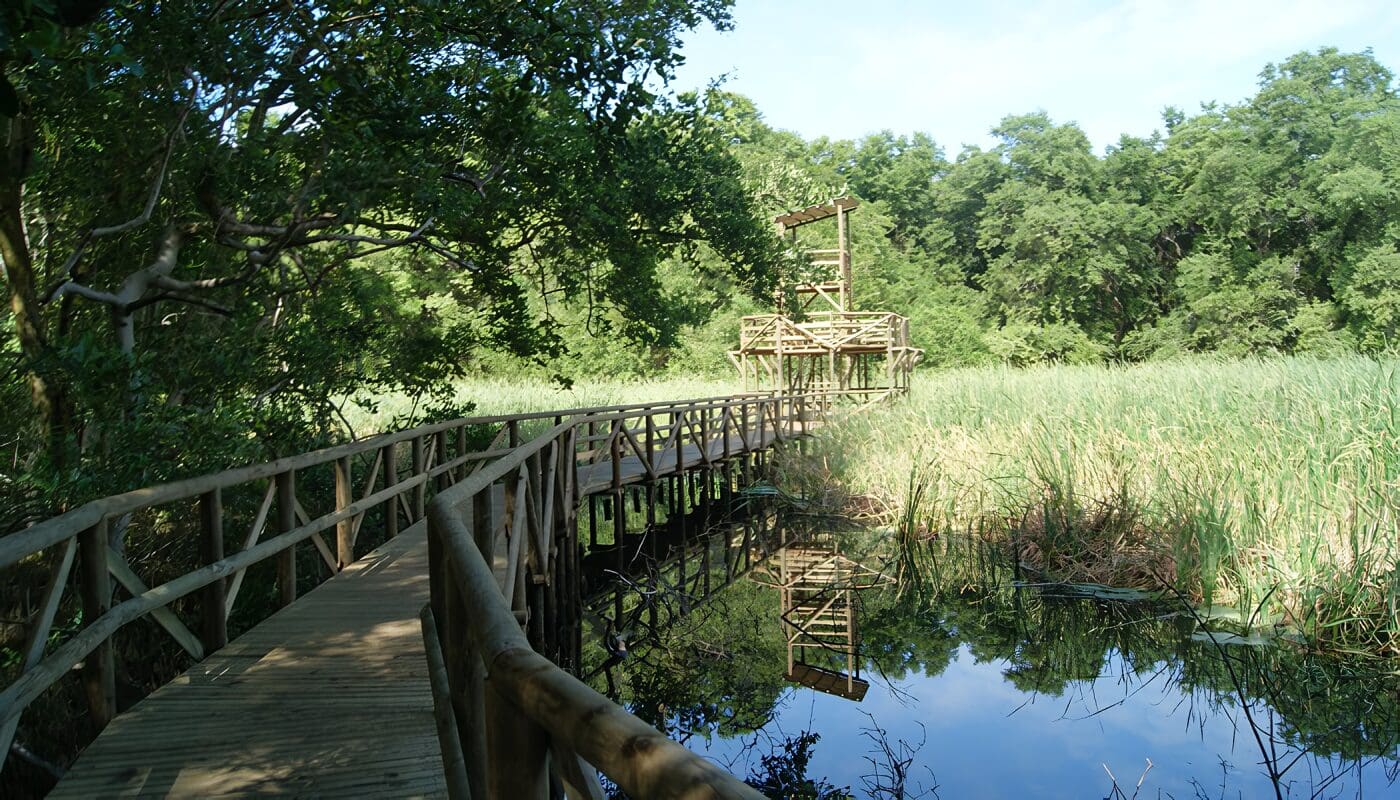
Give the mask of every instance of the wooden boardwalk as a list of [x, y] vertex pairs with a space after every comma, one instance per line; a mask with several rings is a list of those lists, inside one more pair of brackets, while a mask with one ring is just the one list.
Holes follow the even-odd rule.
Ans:
[[[729, 434], [727, 444], [724, 438], [716, 438], [708, 442], [707, 453], [703, 455], [698, 445], [686, 444], [681, 449], [680, 469], [673, 457], [658, 467], [658, 475], [673, 475], [711, 463], [721, 461], [726, 453], [738, 454], [746, 449], [739, 435]], [[612, 486], [613, 474], [612, 462], [609, 460], [591, 464], [580, 464], [578, 477], [581, 497], [606, 491]], [[620, 483], [625, 486], [647, 480], [647, 471], [641, 459], [633, 454], [618, 459]], [[756, 431], [750, 431], [749, 436], [754, 450], [767, 449], [778, 439], [772, 431], [765, 431], [762, 436]], [[809, 423], [806, 430], [816, 428]]]
[[383, 797], [442, 796], [446, 792], [418, 614], [429, 598], [425, 524], [415, 525], [117, 717], [81, 757], [49, 797], [82, 798], [119, 796], [196, 797], [268, 795]]
[[[425, 519], [420, 521], [216, 652], [115, 719], [85, 751], [49, 796], [56, 798], [133, 796], [216, 797], [275, 795], [380, 797], [445, 796], [447, 792], [419, 616], [430, 595]], [[737, 430], [675, 447], [653, 466], [656, 478], [722, 462], [725, 457], [769, 448], [778, 438], [772, 430], [752, 428], [740, 435]], [[647, 465], [636, 455], [610, 455], [584, 452], [577, 469], [577, 492], [584, 496], [649, 479]], [[784, 435], [803, 433], [812, 425], [797, 422]]]

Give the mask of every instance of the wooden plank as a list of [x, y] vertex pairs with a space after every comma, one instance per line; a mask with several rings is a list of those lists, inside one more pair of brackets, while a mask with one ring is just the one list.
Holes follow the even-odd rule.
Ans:
[[[49, 797], [64, 798], [141, 794], [180, 797], [280, 794], [323, 796], [444, 796], [447, 790], [433, 719], [433, 706], [418, 614], [427, 599], [425, 526], [419, 523], [368, 555], [117, 718], [77, 761]], [[261, 655], [237, 655], [252, 640], [262, 640]]]

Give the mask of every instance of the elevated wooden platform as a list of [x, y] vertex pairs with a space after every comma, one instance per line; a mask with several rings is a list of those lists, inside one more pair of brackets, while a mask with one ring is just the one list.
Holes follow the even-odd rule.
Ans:
[[869, 681], [840, 672], [798, 662], [784, 675], [785, 679], [818, 691], [858, 702], [862, 701], [869, 688]]
[[114, 719], [57, 786], [50, 798], [135, 797], [214, 797], [268, 795], [383, 797], [445, 796], [446, 790], [418, 615], [428, 598], [426, 525], [419, 522], [371, 553]]

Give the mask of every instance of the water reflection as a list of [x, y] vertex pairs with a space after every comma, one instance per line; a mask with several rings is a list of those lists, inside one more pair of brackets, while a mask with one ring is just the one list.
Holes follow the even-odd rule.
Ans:
[[858, 594], [894, 582], [891, 578], [856, 561], [841, 552], [837, 537], [829, 531], [793, 541], [783, 541], [778, 551], [757, 568], [750, 578], [779, 592], [779, 621], [786, 644], [786, 680], [812, 689], [860, 702], [870, 687], [860, 676], [863, 661], [859, 654], [857, 619]]
[[[811, 521], [759, 514], [749, 525], [725, 525], [710, 543], [713, 593], [687, 592], [687, 610], [659, 619], [610, 670], [610, 693], [645, 719], [778, 796], [977, 797], [1399, 797], [1400, 681], [1389, 663], [1313, 656], [1291, 645], [1241, 646], [1199, 638], [1197, 622], [1170, 604], [1116, 601], [1017, 583], [1014, 567], [982, 551], [976, 543], [943, 542], [915, 592], [888, 586], [796, 589], [809, 566], [841, 553], [846, 576], [898, 569], [877, 533], [815, 530]], [[801, 648], [812, 612], [845, 591], [848, 626], [834, 613], [824, 647]], [[633, 598], [625, 606], [645, 609], [667, 593], [665, 579]], [[837, 675], [815, 689], [802, 684], [802, 664]], [[755, 563], [748, 580], [735, 580], [732, 563]], [[595, 666], [607, 660], [602, 646], [593, 648]]]

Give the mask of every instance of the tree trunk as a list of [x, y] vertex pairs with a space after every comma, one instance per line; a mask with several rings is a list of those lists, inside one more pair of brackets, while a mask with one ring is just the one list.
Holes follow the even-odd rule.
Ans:
[[47, 347], [44, 324], [37, 301], [33, 263], [24, 226], [21, 199], [24, 182], [31, 162], [33, 146], [32, 120], [22, 111], [18, 116], [8, 119], [0, 118], [0, 139], [4, 145], [4, 169], [0, 176], [0, 258], [4, 265], [17, 337], [25, 359], [33, 404], [48, 444], [50, 458], [57, 467], [64, 462], [66, 426], [66, 398], [61, 385], [36, 368]]

